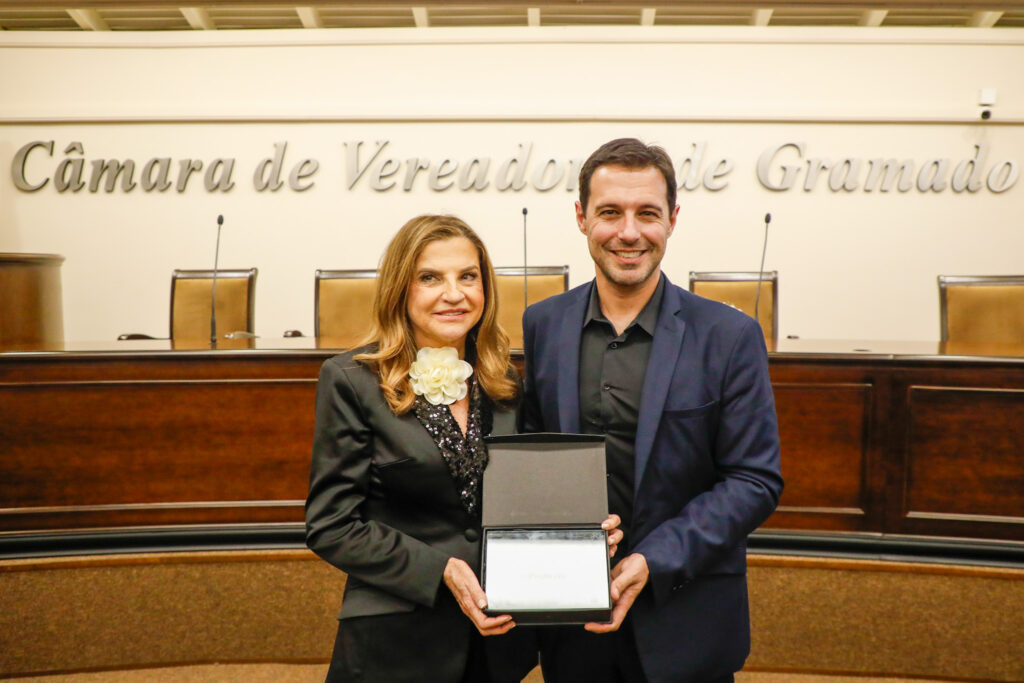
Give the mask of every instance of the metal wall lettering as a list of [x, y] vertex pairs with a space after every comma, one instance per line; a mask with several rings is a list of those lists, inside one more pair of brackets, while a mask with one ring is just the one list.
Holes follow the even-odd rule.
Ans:
[[[826, 188], [832, 192], [916, 192], [927, 194], [950, 191], [1003, 193], [1016, 185], [1020, 174], [1019, 162], [1007, 159], [993, 160], [989, 144], [977, 143], [966, 158], [936, 157], [919, 161], [898, 158], [810, 155], [807, 143], [788, 141], [766, 148], [756, 160], [756, 178], [762, 187], [780, 193], [800, 188], [807, 193]], [[393, 155], [390, 140], [341, 142], [344, 159], [345, 183], [350, 192], [364, 186], [374, 192], [429, 190], [433, 192], [481, 192], [492, 188], [498, 192], [551, 191], [561, 188], [568, 193], [576, 193], [582, 159], [534, 155], [534, 142], [518, 142], [512, 154], [496, 163], [490, 157], [474, 156], [462, 159], [446, 156], [434, 161], [423, 156]], [[87, 187], [90, 193], [132, 192], [138, 186], [143, 192], [188, 191], [191, 178], [200, 178], [207, 193], [232, 191], [237, 158], [220, 156], [209, 161], [156, 156], [141, 164], [130, 158], [87, 159], [82, 141], [72, 141], [63, 148], [64, 158], [52, 165], [56, 140], [36, 140], [22, 144], [11, 160], [11, 180], [21, 192], [38, 192], [50, 184], [58, 194], [78, 192]], [[253, 190], [276, 192], [285, 187], [296, 193], [313, 189], [320, 162], [309, 157], [287, 162], [288, 141], [277, 141], [271, 155], [258, 161], [252, 171]], [[726, 189], [737, 164], [732, 158], [710, 156], [708, 141], [692, 142], [685, 156], [677, 161], [677, 189], [691, 192], [702, 188], [713, 193]]]
[[[253, 174], [253, 186], [256, 191], [262, 192], [268, 189], [273, 192], [277, 191], [285, 184], [281, 179], [287, 147], [287, 142], [282, 141], [274, 144], [274, 150], [273, 155], [258, 162]], [[296, 163], [288, 175], [288, 185], [291, 190], [299, 192], [307, 190], [314, 186], [314, 181], [302, 182], [316, 173], [319, 168], [319, 164], [317, 160], [306, 158]]]
[[[168, 157], [155, 157], [148, 160], [136, 177], [137, 163], [132, 159], [94, 159], [89, 161], [88, 184], [84, 177], [86, 164], [84, 146], [81, 141], [73, 141], [63, 150], [63, 154], [80, 156], [67, 156], [55, 165], [52, 175], [38, 174], [39, 158], [29, 158], [39, 154], [37, 150], [46, 150], [47, 156], [52, 157], [56, 141], [32, 141], [22, 146], [14, 156], [11, 165], [11, 180], [20, 191], [31, 192], [41, 190], [53, 179], [57, 193], [75, 193], [87, 186], [90, 193], [120, 191], [128, 194], [140, 185], [144, 192], [165, 191], [172, 186], [170, 177], [173, 160]], [[202, 173], [204, 188], [209, 192], [227, 192], [235, 186], [232, 177], [235, 162], [234, 158], [216, 158], [204, 169], [204, 161], [195, 159], [178, 159], [176, 180], [173, 184], [178, 193], [184, 193], [193, 174]], [[37, 168], [30, 174], [27, 168], [31, 165]]]
[[827, 177], [827, 186], [832, 192], [861, 190], [865, 192], [889, 192], [894, 187], [903, 194], [916, 188], [920, 193], [940, 193], [950, 188], [955, 192], [977, 192], [984, 187], [994, 193], [1001, 193], [1011, 188], [1019, 179], [1019, 164], [1010, 160], [999, 160], [986, 170], [989, 151], [987, 143], [974, 144], [973, 155], [954, 164], [951, 158], [928, 158], [918, 166], [912, 159], [894, 159], [846, 157], [835, 159], [820, 157], [804, 157], [806, 144], [802, 142], [787, 142], [765, 150], [758, 159], [756, 170], [758, 181], [767, 189], [781, 192], [791, 190], [803, 173], [802, 189], [807, 193], [819, 188], [822, 177]]

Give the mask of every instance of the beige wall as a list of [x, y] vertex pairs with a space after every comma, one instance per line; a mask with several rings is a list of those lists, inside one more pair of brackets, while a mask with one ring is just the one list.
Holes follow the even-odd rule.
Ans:
[[[166, 334], [169, 275], [174, 267], [206, 268], [212, 265], [216, 214], [225, 215], [221, 267], [258, 267], [257, 333], [272, 338], [293, 327], [312, 333], [314, 268], [373, 268], [390, 235], [412, 214], [441, 211], [457, 213], [479, 229], [499, 266], [522, 262], [521, 209], [529, 207], [529, 262], [570, 265], [573, 285], [591, 277], [593, 269], [572, 218], [572, 195], [563, 182], [551, 190], [498, 191], [492, 180], [498, 165], [532, 142], [531, 171], [547, 159], [580, 159], [609, 138], [629, 134], [664, 145], [679, 162], [698, 144], [706, 144], [705, 168], [720, 157], [734, 162], [722, 190], [681, 190], [680, 226], [670, 243], [664, 270], [681, 285], [690, 270], [754, 270], [759, 263], [765, 211], [774, 214], [765, 268], [780, 271], [781, 334], [807, 338], [938, 339], [936, 274], [1024, 273], [1024, 178], [1004, 192], [866, 191], [859, 189], [830, 191], [827, 172], [806, 192], [803, 172], [789, 191], [773, 192], [759, 183], [755, 169], [761, 152], [787, 142], [805, 143], [805, 157], [913, 159], [917, 167], [941, 157], [954, 166], [983, 144], [990, 160], [1024, 164], [1024, 32], [1010, 29], [910, 29], [662, 28], [631, 28], [216, 32], [144, 34], [48, 34], [7, 32], [0, 43], [0, 251], [63, 253], [65, 333], [69, 340], [112, 339], [126, 330]], [[33, 140], [54, 141], [53, 156], [36, 149], [25, 166], [33, 183], [52, 175], [62, 159], [78, 156], [93, 159], [134, 159], [140, 166], [151, 158], [235, 159], [233, 190], [211, 193], [194, 177], [185, 191], [57, 192], [52, 181], [36, 193], [16, 190], [11, 178], [16, 150]], [[365, 175], [350, 189], [345, 143], [363, 140], [363, 160], [376, 140], [389, 140], [384, 156], [464, 163], [475, 156], [491, 158], [491, 185], [483, 191], [430, 190], [426, 171], [404, 192], [404, 167], [389, 191], [374, 191]], [[320, 163], [310, 190], [255, 191], [252, 170], [282, 141], [288, 142], [285, 169], [308, 157]], [[979, 122], [978, 92], [995, 87], [998, 99], [991, 122]], [[84, 155], [63, 152], [74, 141], [82, 142]]]

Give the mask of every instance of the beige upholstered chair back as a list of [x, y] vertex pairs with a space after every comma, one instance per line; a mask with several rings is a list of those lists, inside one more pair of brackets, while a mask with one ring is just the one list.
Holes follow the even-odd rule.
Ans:
[[[754, 272], [691, 272], [689, 276], [689, 290], [700, 296], [727, 304], [759, 320], [765, 339], [777, 339], [778, 331], [778, 271], [765, 271], [764, 273]], [[757, 293], [759, 276], [761, 280], [760, 300], [757, 299]], [[757, 302], [758, 313], [755, 317], [755, 302]]]
[[525, 285], [524, 282], [524, 267], [495, 267], [498, 308], [498, 321], [509, 336], [511, 349], [523, 349], [522, 316], [525, 310], [524, 299], [524, 286], [526, 300], [529, 305], [568, 290], [568, 266], [531, 266], [526, 269]]
[[[172, 274], [170, 314], [170, 335], [173, 340], [186, 340], [209, 339], [211, 332], [211, 297], [213, 286], [213, 270], [174, 270]], [[240, 331], [254, 333], [254, 292], [258, 269], [252, 268], [247, 270], [218, 270], [216, 289], [216, 316], [217, 338], [223, 338], [225, 334]]]
[[947, 276], [939, 275], [938, 279], [940, 306], [940, 329], [942, 341], [1003, 344], [1015, 344], [1024, 343], [1024, 275], [998, 276]]
[[315, 336], [343, 340], [345, 346], [363, 337], [369, 329], [373, 312], [373, 303], [377, 285], [377, 270], [318, 270], [315, 274]]

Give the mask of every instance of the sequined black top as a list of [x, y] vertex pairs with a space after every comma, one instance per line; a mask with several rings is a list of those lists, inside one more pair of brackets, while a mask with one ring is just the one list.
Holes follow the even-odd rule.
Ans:
[[419, 421], [430, 434], [438, 447], [456, 485], [463, 508], [475, 518], [480, 518], [480, 504], [482, 475], [489, 459], [483, 437], [492, 433], [493, 415], [490, 401], [480, 388], [475, 378], [471, 378], [469, 390], [470, 397], [466, 432], [464, 436], [448, 405], [433, 405], [422, 396], [417, 396], [414, 403], [414, 412]]

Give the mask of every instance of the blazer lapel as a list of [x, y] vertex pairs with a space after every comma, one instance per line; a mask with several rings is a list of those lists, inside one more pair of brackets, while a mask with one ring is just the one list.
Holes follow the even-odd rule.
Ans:
[[682, 303], [676, 288], [666, 279], [665, 291], [643, 384], [635, 444], [635, 489], [639, 487], [648, 461], [667, 397], [668, 391], [681, 349], [686, 324], [679, 315]]
[[558, 340], [559, 345], [557, 374], [558, 380], [557, 388], [558, 424], [560, 431], [566, 433], [579, 433], [579, 358], [583, 320], [593, 283], [589, 286], [579, 288], [577, 296], [565, 311]]

